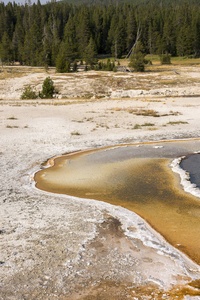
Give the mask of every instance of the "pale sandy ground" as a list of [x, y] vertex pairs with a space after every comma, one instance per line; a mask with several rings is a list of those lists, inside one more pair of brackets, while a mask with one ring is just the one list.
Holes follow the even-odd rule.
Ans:
[[[53, 156], [73, 151], [131, 142], [200, 137], [200, 103], [199, 66], [183, 68], [177, 75], [173, 70], [166, 74], [142, 74], [85, 73], [65, 75], [54, 74], [53, 69], [49, 73], [53, 78], [59, 92], [56, 100], [20, 100], [20, 96], [25, 85], [31, 84], [39, 91], [43, 79], [48, 75], [42, 71], [32, 74], [27, 71], [26, 75], [2, 77], [0, 81], [0, 146], [1, 168], [0, 179], [1, 225], [0, 230], [1, 246], [0, 257], [1, 265], [0, 272], [1, 282], [0, 299], [200, 299], [199, 290], [188, 286], [189, 282], [200, 279], [200, 268], [169, 245], [135, 214], [125, 209], [100, 202], [50, 194], [35, 189], [30, 177], [40, 168], [42, 162]], [[159, 117], [135, 115], [134, 109], [156, 110]], [[140, 125], [140, 129], [134, 129], [136, 124]], [[170, 89], [171, 97], [167, 97]]]

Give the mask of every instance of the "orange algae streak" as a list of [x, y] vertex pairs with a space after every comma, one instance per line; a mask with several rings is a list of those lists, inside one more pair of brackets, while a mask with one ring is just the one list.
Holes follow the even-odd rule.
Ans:
[[200, 265], [200, 241], [199, 237], [200, 233], [200, 201], [193, 196], [187, 194], [180, 188], [178, 179], [174, 174], [169, 167], [170, 160], [162, 158], [135, 158], [122, 161], [99, 163], [85, 159], [85, 155], [81, 154], [80, 156], [76, 153], [75, 157], [71, 156], [61, 157], [55, 160], [55, 166], [38, 172], [35, 176], [36, 186], [40, 189], [51, 192], [72, 195], [77, 197], [94, 199], [104, 201], [116, 205], [120, 205], [137, 213], [143, 218], [171, 244], [186, 254]]

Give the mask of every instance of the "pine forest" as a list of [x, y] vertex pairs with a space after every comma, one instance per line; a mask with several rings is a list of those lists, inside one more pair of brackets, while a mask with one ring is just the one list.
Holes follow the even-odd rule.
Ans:
[[65, 2], [58, 2], [52, 1], [43, 6], [38, 0], [37, 4], [26, 3], [25, 5], [19, 5], [15, 3], [6, 4], [0, 2], [0, 58], [2, 64], [10, 64], [17, 62], [24, 65], [37, 66], [55, 66], [58, 62], [62, 67], [62, 61], [71, 63], [78, 60], [82, 60], [91, 63], [91, 59], [107, 55], [117, 58], [121, 58], [127, 55], [136, 39], [138, 32], [140, 32], [140, 42], [143, 48], [144, 54], [169, 54], [173, 56], [200, 57], [200, 8], [199, 1], [164, 1], [151, 1], [138, 3], [139, 1], [132, 1], [120, 3], [93, 2], [89, 5], [83, 4], [73, 4]]

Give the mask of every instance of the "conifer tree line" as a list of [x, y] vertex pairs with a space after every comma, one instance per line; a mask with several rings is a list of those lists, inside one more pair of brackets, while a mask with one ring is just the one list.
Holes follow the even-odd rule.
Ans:
[[170, 54], [173, 56], [187, 56], [200, 57], [200, 8], [199, 1], [190, 2], [178, 1], [180, 2], [163, 0], [159, 5], [156, 1], [152, 1], [139, 5], [132, 3], [125, 3], [122, 5], [100, 5], [96, 4], [90, 5], [75, 5], [64, 2], [53, 2], [43, 5], [38, 0], [37, 4], [29, 5], [27, 2], [25, 5], [9, 4], [0, 3], [0, 58], [3, 63], [8, 63], [19, 62], [22, 64], [34, 66], [55, 66], [57, 61], [62, 66], [62, 61], [74, 62], [76, 59], [85, 61], [89, 64], [95, 63], [94, 58], [102, 54], [110, 54], [116, 58], [120, 58], [126, 55], [130, 50], [135, 40], [139, 28], [141, 33], [140, 41], [146, 54]]

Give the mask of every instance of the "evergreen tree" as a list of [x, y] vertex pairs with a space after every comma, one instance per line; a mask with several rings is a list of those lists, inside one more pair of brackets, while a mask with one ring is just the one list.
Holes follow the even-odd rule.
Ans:
[[118, 45], [118, 41], [117, 39], [118, 35], [117, 30], [118, 22], [119, 20], [117, 15], [113, 15], [111, 22], [110, 28], [108, 34], [108, 38], [109, 48], [111, 49], [112, 55], [112, 57], [113, 55], [116, 59], [118, 55], [117, 51]]
[[105, 49], [104, 47], [105, 45], [103, 39], [103, 25], [102, 27], [103, 20], [102, 13], [102, 9], [99, 8], [101, 7], [97, 7], [96, 9], [95, 7], [92, 17], [92, 22], [93, 20], [92, 27], [92, 31], [94, 38], [95, 43], [98, 53], [104, 53]]
[[180, 8], [177, 12], [176, 16], [177, 34], [177, 42], [176, 46], [177, 50], [177, 54], [180, 56], [187, 56], [193, 54], [194, 48], [194, 34], [192, 26], [191, 27], [192, 21], [191, 7], [185, 2], [180, 7]]
[[24, 30], [23, 25], [20, 19], [20, 16], [18, 16], [18, 17], [14, 32], [13, 33], [12, 40], [13, 58], [15, 61], [19, 61], [21, 64], [23, 61], [23, 54], [24, 36]]
[[135, 41], [137, 33], [137, 26], [135, 16], [135, 14], [133, 10], [131, 10], [128, 15], [127, 20], [127, 39], [126, 43], [127, 47], [125, 48], [127, 48], [127, 52], [129, 52], [133, 45]]
[[171, 13], [171, 11], [168, 11], [167, 15], [166, 13], [166, 18], [164, 23], [163, 32], [162, 41], [163, 39], [164, 50], [166, 53], [170, 53], [170, 54], [175, 56], [176, 54], [176, 39], [175, 30], [175, 26], [173, 22], [173, 17]]
[[108, 34], [110, 25], [110, 18], [108, 13], [106, 9], [107, 8], [104, 8], [102, 16], [102, 31], [101, 44], [101, 48], [100, 53], [110, 53], [108, 38]]
[[129, 67], [133, 69], [134, 71], [139, 72], [143, 72], [145, 69], [145, 58], [144, 60], [145, 55], [143, 51], [145, 51], [142, 49], [144, 49], [141, 43], [142, 42], [138, 42], [134, 50], [133, 51], [132, 55], [130, 56], [130, 60]]
[[76, 32], [75, 22], [74, 18], [70, 17], [66, 25], [65, 24], [64, 37], [64, 41], [63, 50], [68, 61], [71, 62], [78, 58], [78, 45], [77, 41]]
[[85, 61], [87, 65], [90, 65], [93, 69], [94, 64], [98, 63], [97, 62], [96, 56], [97, 54], [96, 50], [96, 46], [92, 38], [91, 37], [88, 45], [85, 49], [84, 53], [83, 58]]
[[8, 32], [4, 32], [2, 39], [2, 41], [0, 45], [0, 56], [2, 63], [7, 63], [12, 61], [12, 49], [11, 42], [7, 33]]
[[53, 95], [55, 91], [54, 84], [51, 78], [49, 77], [48, 77], [44, 80], [42, 88], [42, 92], [38, 95], [42, 98], [48, 99], [49, 98], [53, 98]]
[[126, 52], [127, 47], [126, 46], [126, 42], [125, 42], [127, 38], [126, 33], [125, 27], [125, 23], [123, 17], [124, 16], [120, 16], [118, 25], [116, 30], [116, 34], [115, 39], [116, 37], [115, 52], [115, 58], [121, 58], [123, 54], [127, 53]]
[[2, 8], [2, 4], [0, 3], [1, 6], [0, 7], [1, 8], [0, 13], [0, 40], [1, 42], [4, 32], [5, 30], [6, 32], [5, 23], [4, 12]]
[[42, 42], [43, 50], [41, 54], [41, 57], [46, 67], [52, 65], [52, 58], [51, 60], [52, 54], [52, 45], [53, 37], [48, 23], [47, 22], [44, 26], [43, 33], [43, 38]]
[[24, 60], [26, 64], [34, 66], [41, 65], [45, 62], [42, 62], [41, 60], [42, 46], [42, 42], [40, 28], [35, 24], [34, 23], [31, 27], [31, 28], [27, 33], [25, 37], [24, 47], [23, 60]]
[[51, 31], [52, 36], [51, 55], [51, 64], [55, 66], [56, 64], [56, 59], [59, 52], [59, 49], [61, 41], [59, 37], [59, 20], [56, 18], [54, 10], [55, 10], [54, 4], [53, 2], [52, 12], [50, 16], [48, 21]]
[[194, 44], [193, 35], [192, 37], [190, 27], [185, 25], [180, 28], [177, 38], [177, 46], [176, 44], [177, 50], [177, 54], [180, 56], [186, 56], [191, 55], [193, 54]]
[[82, 58], [83, 58], [84, 53], [87, 46], [89, 42], [90, 36], [90, 32], [89, 17], [89, 13], [87, 7], [83, 6], [80, 12], [78, 16], [77, 14], [78, 19], [77, 22], [78, 24], [76, 30], [76, 34], [78, 39], [78, 43], [79, 57]]
[[149, 27], [149, 34], [148, 32], [149, 40], [149, 45], [151, 45], [151, 53], [162, 53], [163, 49], [162, 41], [160, 31], [161, 30], [160, 27], [159, 21], [157, 20], [155, 16], [154, 15], [150, 22]]
[[64, 54], [60, 51], [57, 57], [56, 62], [56, 71], [60, 73], [63, 73], [70, 72], [70, 65], [69, 61], [67, 61]]
[[36, 99], [38, 96], [35, 91], [34, 91], [30, 85], [28, 85], [24, 90], [21, 96], [21, 98], [22, 100], [27, 99]]
[[199, 57], [200, 55], [200, 14], [198, 15], [193, 18], [193, 22], [192, 27], [194, 31], [194, 55], [195, 57]]

